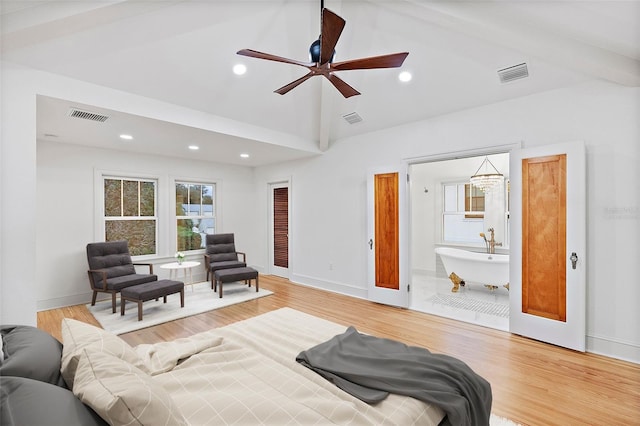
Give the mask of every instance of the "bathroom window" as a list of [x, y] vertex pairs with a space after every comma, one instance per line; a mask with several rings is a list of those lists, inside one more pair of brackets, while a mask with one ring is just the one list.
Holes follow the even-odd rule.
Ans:
[[485, 202], [485, 196], [483, 191], [476, 187], [468, 183], [464, 184], [464, 204], [465, 218], [484, 218]]
[[443, 202], [442, 225], [442, 241], [448, 243], [479, 244], [484, 243], [479, 235], [483, 231], [484, 225], [484, 193], [473, 187], [468, 182], [461, 182], [447, 183], [443, 184], [443, 192], [444, 198]]

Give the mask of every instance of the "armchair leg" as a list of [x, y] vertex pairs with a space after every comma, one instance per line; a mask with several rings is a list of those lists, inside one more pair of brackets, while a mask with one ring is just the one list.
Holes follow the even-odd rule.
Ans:
[[116, 313], [116, 292], [113, 292], [112, 295], [112, 313]]
[[97, 295], [97, 291], [94, 290], [93, 293], [92, 297], [91, 306], [95, 306]]

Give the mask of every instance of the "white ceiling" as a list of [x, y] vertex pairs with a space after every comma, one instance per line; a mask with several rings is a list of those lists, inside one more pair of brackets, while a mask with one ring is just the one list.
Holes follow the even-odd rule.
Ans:
[[[410, 53], [401, 69], [346, 71], [338, 75], [363, 94], [345, 100], [323, 77], [314, 77], [282, 97], [272, 91], [307, 73], [302, 67], [238, 56], [237, 50], [248, 48], [307, 62], [309, 45], [318, 37], [320, 22], [320, 1], [236, 0], [232, 1], [154, 0], [14, 1], [1, 0], [2, 34], [1, 59], [172, 104], [235, 123], [235, 134], [172, 124], [107, 109], [100, 105], [80, 105], [69, 100], [38, 97], [38, 139], [162, 154], [254, 166], [319, 154], [336, 140], [460, 110], [578, 84], [594, 78], [629, 86], [640, 85], [640, 1], [439, 1], [397, 0], [377, 1], [325, 0], [325, 6], [344, 18], [347, 24], [337, 45], [336, 61], [406, 51]], [[530, 77], [501, 85], [496, 70], [526, 62]], [[71, 106], [111, 116], [105, 123], [85, 122], [65, 116]], [[266, 143], [256, 136], [256, 130], [289, 138], [287, 144]], [[341, 117], [356, 111], [364, 121], [350, 125]], [[402, 84], [396, 76], [402, 69], [413, 73], [413, 81]], [[243, 62], [249, 71], [239, 78], [232, 73], [232, 66]], [[116, 137], [123, 132], [136, 137], [128, 146]], [[193, 142], [202, 148], [195, 153], [185, 148]], [[252, 154], [248, 160], [239, 158], [240, 151]], [[292, 147], [291, 140], [310, 141]]]

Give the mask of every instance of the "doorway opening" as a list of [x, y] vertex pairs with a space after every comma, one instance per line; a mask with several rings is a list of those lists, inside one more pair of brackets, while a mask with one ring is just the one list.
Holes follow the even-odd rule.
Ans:
[[[508, 261], [496, 275], [491, 271], [483, 275], [473, 273], [479, 269], [473, 262], [482, 261], [494, 254], [494, 258], [508, 259], [509, 243], [509, 148], [489, 154], [470, 153], [466, 156], [458, 154], [410, 164], [410, 206], [411, 276], [410, 309], [506, 331], [509, 331], [509, 314]], [[482, 190], [470, 183], [470, 177], [475, 174], [487, 158], [502, 177], [494, 187]], [[461, 250], [453, 253], [456, 257], [460, 254], [461, 259], [452, 265], [447, 257], [435, 251], [439, 248]], [[469, 270], [463, 263], [469, 262]], [[472, 258], [476, 253], [480, 258]]]

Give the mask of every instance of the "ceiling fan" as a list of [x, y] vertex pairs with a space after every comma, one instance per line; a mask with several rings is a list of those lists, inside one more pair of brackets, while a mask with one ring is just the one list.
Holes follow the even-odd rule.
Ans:
[[347, 98], [361, 93], [333, 73], [338, 71], [368, 69], [393, 68], [401, 66], [409, 53], [405, 52], [350, 60], [333, 63], [333, 59], [335, 52], [335, 47], [346, 23], [344, 19], [323, 6], [321, 1], [321, 33], [319, 39], [313, 42], [309, 50], [312, 62], [304, 62], [264, 53], [249, 49], [243, 49], [236, 53], [240, 55], [279, 62], [297, 65], [307, 68], [309, 72], [300, 78], [276, 90], [274, 92], [283, 95], [313, 76], [321, 75], [327, 78], [340, 93]]

